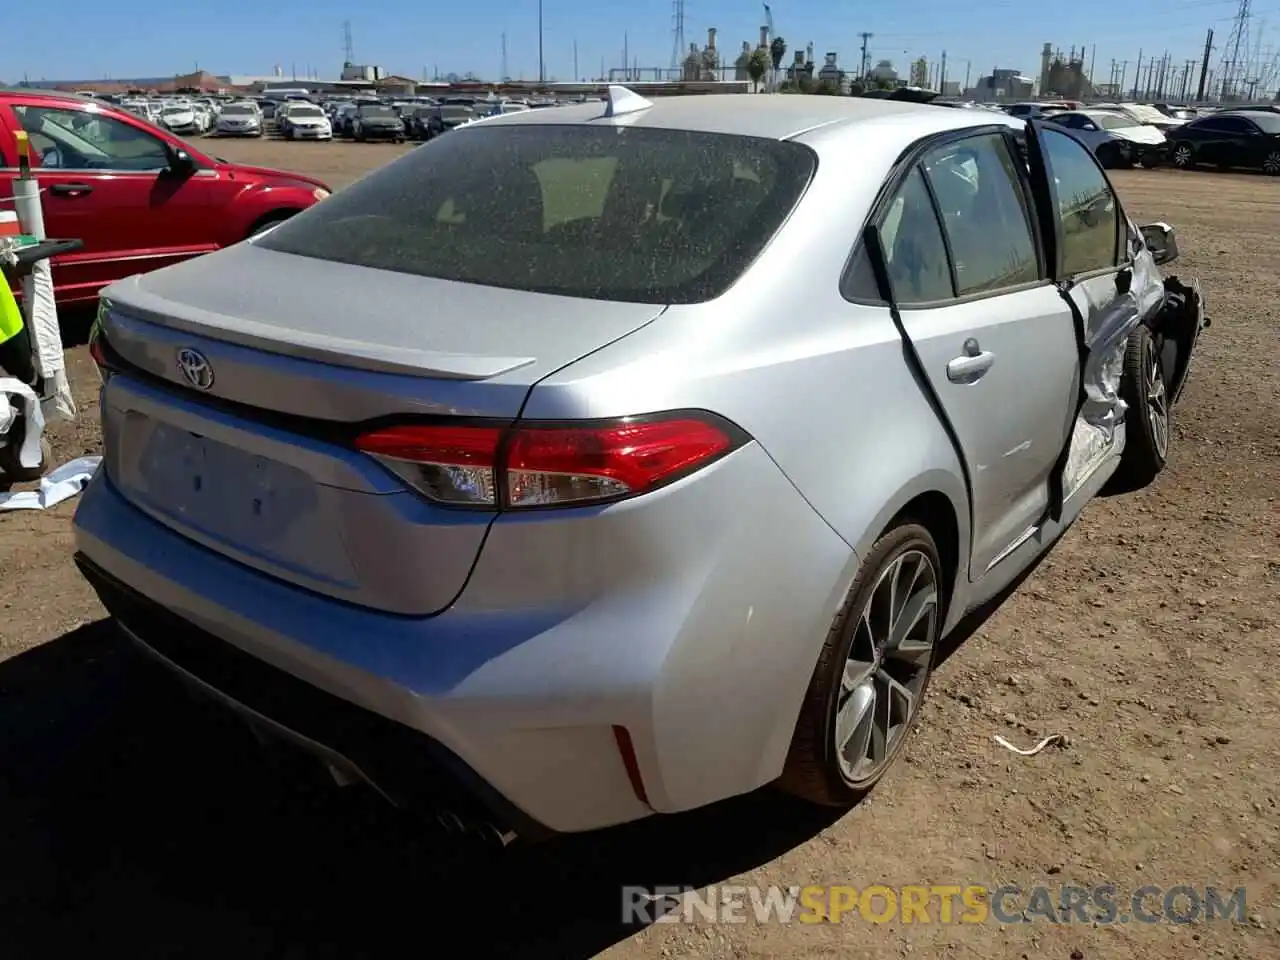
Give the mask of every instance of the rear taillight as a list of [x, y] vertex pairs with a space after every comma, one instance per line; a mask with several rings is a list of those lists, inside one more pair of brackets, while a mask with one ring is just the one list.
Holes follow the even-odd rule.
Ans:
[[510, 429], [486, 425], [403, 425], [376, 430], [359, 437], [355, 446], [380, 462], [429, 499], [447, 505], [513, 509], [574, 505], [621, 499], [652, 491], [706, 466], [740, 446], [747, 438], [738, 428], [720, 418], [705, 413], [682, 413], [576, 424], [524, 423]]
[[110, 375], [118, 370], [118, 364], [114, 358], [114, 352], [106, 340], [102, 330], [102, 318], [106, 308], [100, 307], [99, 312], [91, 327], [88, 342], [89, 352], [104, 383]]

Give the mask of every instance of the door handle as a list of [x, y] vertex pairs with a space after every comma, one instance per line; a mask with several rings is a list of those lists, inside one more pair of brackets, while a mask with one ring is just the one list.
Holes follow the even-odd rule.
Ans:
[[87, 194], [93, 192], [93, 185], [86, 183], [62, 183], [53, 185], [49, 189], [51, 193], [59, 195], [78, 196]]
[[979, 351], [955, 358], [947, 363], [947, 376], [951, 382], [959, 384], [971, 384], [976, 382], [984, 376], [994, 364], [995, 354], [990, 351]]

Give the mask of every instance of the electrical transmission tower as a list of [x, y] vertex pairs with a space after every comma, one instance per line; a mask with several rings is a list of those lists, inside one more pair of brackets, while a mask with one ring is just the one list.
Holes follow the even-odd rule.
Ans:
[[861, 54], [860, 77], [865, 79], [868, 75], [870, 70], [870, 65], [868, 47], [868, 42], [872, 38], [873, 34], [869, 32], [863, 32], [859, 34], [861, 41]]
[[1245, 72], [1245, 65], [1240, 60], [1242, 51], [1247, 57], [1249, 46], [1249, 28], [1251, 16], [1251, 0], [1239, 0], [1239, 5], [1233, 21], [1232, 29], [1224, 49], [1223, 59], [1219, 67], [1220, 93], [1221, 99], [1235, 96], [1238, 92], [1238, 85]]
[[672, 69], [680, 70], [686, 52], [685, 29], [685, 0], [673, 0], [672, 8], [673, 30], [673, 44], [670, 65]]
[[343, 33], [344, 63], [350, 64], [354, 62], [353, 43], [351, 21], [348, 20], [343, 22]]

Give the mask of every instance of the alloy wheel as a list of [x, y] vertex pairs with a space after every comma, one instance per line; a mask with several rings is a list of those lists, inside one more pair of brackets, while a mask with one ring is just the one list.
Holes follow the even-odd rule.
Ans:
[[892, 560], [880, 574], [856, 623], [844, 671], [834, 719], [837, 758], [842, 775], [855, 788], [877, 779], [898, 751], [919, 706], [930, 671], [939, 629], [939, 576], [932, 560], [919, 549], [909, 549]]
[[1191, 148], [1187, 144], [1182, 144], [1177, 147], [1174, 152], [1173, 157], [1174, 164], [1179, 167], [1186, 167], [1190, 166], [1192, 154]]
[[1265, 158], [1262, 165], [1263, 171], [1270, 175], [1280, 175], [1280, 150], [1270, 152]]
[[1157, 452], [1162, 460], [1167, 458], [1169, 439], [1169, 422], [1168, 395], [1159, 357], [1154, 355], [1150, 360], [1150, 368], [1147, 385], [1147, 415], [1152, 431], [1152, 437]]

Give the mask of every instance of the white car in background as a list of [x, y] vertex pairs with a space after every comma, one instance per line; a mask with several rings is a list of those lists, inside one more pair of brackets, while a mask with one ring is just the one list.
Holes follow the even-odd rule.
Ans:
[[286, 139], [295, 139], [330, 140], [333, 136], [332, 125], [324, 110], [319, 106], [309, 103], [291, 103], [287, 105], [287, 122], [283, 120], [279, 124], [282, 136]]
[[188, 103], [175, 102], [167, 104], [162, 108], [160, 116], [160, 124], [171, 132], [180, 135], [188, 135], [204, 133], [204, 125], [194, 106]]
[[1118, 110], [1085, 109], [1055, 114], [1046, 118], [1046, 122], [1067, 128], [1090, 149], [1104, 166], [1109, 168], [1124, 167], [1140, 164], [1147, 167], [1159, 165], [1167, 159], [1168, 146], [1165, 134], [1153, 125], [1137, 122], [1128, 114]]
[[243, 136], [260, 137], [263, 132], [263, 118], [261, 112], [254, 103], [232, 103], [225, 106], [219, 114], [215, 128], [216, 136]]

